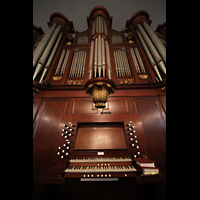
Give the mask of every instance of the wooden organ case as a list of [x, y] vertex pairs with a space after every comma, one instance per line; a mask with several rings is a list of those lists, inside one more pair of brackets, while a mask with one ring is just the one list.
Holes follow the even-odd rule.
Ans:
[[[158, 40], [162, 34], [151, 30], [149, 16], [146, 11], [137, 11], [126, 23], [126, 27], [120, 31], [116, 31], [111, 28], [112, 18], [104, 7], [96, 6], [87, 18], [88, 27], [87, 31], [79, 32], [73, 28], [73, 23], [60, 13], [54, 13], [50, 16], [49, 31], [38, 38], [37, 46], [33, 46], [33, 150], [33, 171], [35, 194], [38, 188], [37, 184], [67, 184], [71, 179], [85, 181], [126, 181], [131, 180], [136, 183], [159, 183], [163, 181], [166, 171], [166, 61], [166, 44]], [[116, 84], [115, 92], [109, 96], [105, 108], [96, 108], [90, 96], [86, 94], [84, 85], [88, 80], [100, 77], [110, 79]], [[134, 165], [134, 158], [147, 157], [155, 161], [160, 171], [160, 175], [148, 177], [142, 177]]]

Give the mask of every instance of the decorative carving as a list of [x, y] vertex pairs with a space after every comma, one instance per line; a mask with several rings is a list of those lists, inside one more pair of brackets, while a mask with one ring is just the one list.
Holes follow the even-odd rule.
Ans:
[[37, 88], [33, 87], [33, 96], [37, 93], [39, 93], [39, 90]]
[[[108, 99], [108, 95], [111, 93], [114, 93], [115, 84], [112, 80], [104, 78], [95, 78], [94, 79], [87, 81], [85, 85], [86, 91], [86, 93], [90, 93], [92, 96], [92, 100], [95, 104], [95, 107], [98, 108], [105, 108], [105, 103], [106, 103]], [[97, 80], [99, 79], [99, 81]]]
[[90, 84], [86, 89], [86, 93], [88, 93], [88, 92], [92, 94], [92, 99], [95, 104], [95, 107], [98, 108], [105, 108], [105, 103], [107, 102], [108, 96], [112, 91], [114, 94], [114, 88], [109, 84], [108, 84], [101, 82], [96, 82], [98, 83]]
[[130, 43], [134, 43], [133, 39], [133, 35], [132, 32], [128, 32], [127, 37], [127, 38], [129, 42]]
[[164, 91], [166, 90], [166, 86], [165, 86], [161, 88], [163, 92]]
[[121, 84], [133, 84], [134, 82], [134, 80], [132, 79], [117, 79], [120, 85]]
[[53, 79], [55, 81], [57, 81], [61, 79], [63, 77], [61, 76], [54, 76]]
[[147, 79], [148, 78], [148, 74], [142, 74], [144, 75], [140, 75], [138, 76], [142, 79]]
[[67, 85], [82, 85], [83, 80], [67, 80]]

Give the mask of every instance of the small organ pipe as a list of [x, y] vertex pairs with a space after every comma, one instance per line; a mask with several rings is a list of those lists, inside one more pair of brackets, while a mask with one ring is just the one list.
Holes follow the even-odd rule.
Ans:
[[124, 60], [125, 68], [126, 76], [130, 75], [129, 74], [129, 70], [128, 69], [130, 68], [129, 65], [126, 53], [124, 50], [123, 52], [122, 52], [124, 56]]
[[132, 47], [131, 49], [130, 47], [130, 50], [134, 63], [137, 73], [140, 73], [139, 65], [138, 64], [135, 54]]
[[67, 62], [70, 50], [69, 51], [68, 49], [66, 54], [61, 68], [60, 74], [61, 76], [64, 72]]
[[56, 39], [57, 38], [60, 31], [61, 27], [62, 26], [58, 25], [52, 36], [40, 58], [40, 59], [37, 65], [33, 76], [33, 81], [39, 73], [43, 67], [51, 51]]
[[121, 76], [125, 76], [124, 71], [123, 59], [121, 50], [118, 50], [119, 60], [120, 60], [121, 72]]
[[72, 63], [69, 77], [73, 77], [74, 75], [74, 70], [76, 65], [77, 57], [77, 52], [74, 52], [74, 55]]
[[92, 32], [92, 36], [95, 32], [95, 22], [97, 21], [93, 20], [93, 25]]
[[147, 46], [146, 45], [146, 44], [143, 39], [139, 31], [136, 30], [136, 33], [139, 39], [146, 54], [148, 58], [151, 65], [155, 71], [160, 80], [162, 81], [162, 79], [158, 69], [156, 63], [153, 58]]
[[73, 74], [73, 77], [77, 77], [76, 76], [78, 72], [80, 60], [80, 55], [81, 51], [77, 51], [79, 52], [76, 52], [77, 56], [77, 60], [76, 60]]
[[48, 70], [53, 59], [55, 54], [56, 54], [57, 49], [60, 43], [63, 33], [63, 31], [61, 31], [56, 42], [50, 55], [48, 59], [44, 69], [41, 77], [39, 83], [42, 84], [43, 79]]
[[114, 51], [114, 56], [115, 64], [117, 75], [118, 77], [119, 75], [119, 70], [117, 61], [116, 56], [116, 51]]
[[55, 74], [56, 75], [59, 73], [62, 62], [65, 54], [65, 52], [67, 50], [63, 50], [61, 55], [56, 69]]
[[155, 46], [162, 57], [165, 63], [166, 63], [166, 49], [162, 43], [161, 42], [157, 35], [156, 35], [149, 25], [144, 21], [143, 24], [142, 22], [144, 28], [152, 41]]
[[118, 50], [118, 53], [120, 62], [121, 72], [121, 76], [125, 76], [124, 71], [123, 59], [122, 55], [121, 50]]
[[139, 63], [141, 67], [141, 71], [144, 73], [146, 73], [143, 63], [138, 50], [139, 49], [135, 48], [134, 49], [136, 53], [136, 55], [138, 59]]
[[83, 58], [84, 60], [83, 59], [82, 72], [82, 78], [84, 75], [85, 64], [86, 56], [86, 52], [83, 52], [84, 56]]
[[118, 65], [119, 75], [120, 77], [121, 75], [121, 66], [119, 56], [119, 51], [117, 49], [116, 54], [116, 60]]
[[124, 68], [123, 66], [124, 70], [124, 76], [127, 76], [128, 72], [127, 69], [126, 56], [126, 52], [125, 51], [121, 51], [122, 59], [123, 64]]
[[51, 37], [53, 33], [56, 28], [56, 23], [54, 23], [50, 28], [43, 38], [42, 39], [38, 45], [33, 53], [33, 68], [37, 63], [37, 62], [39, 59], [42, 53]]

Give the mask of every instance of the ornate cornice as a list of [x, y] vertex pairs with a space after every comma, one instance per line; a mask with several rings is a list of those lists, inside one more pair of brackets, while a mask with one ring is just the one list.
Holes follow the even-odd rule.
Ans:
[[133, 15], [132, 16], [129, 21], [128, 19], [126, 22], [126, 28], [129, 28], [131, 25], [133, 28], [134, 30], [137, 24], [143, 22], [141, 21], [146, 21], [149, 25], [151, 22], [151, 20], [149, 20], [149, 15], [146, 11], [142, 10], [141, 10], [137, 12]]
[[54, 13], [50, 16], [50, 22], [48, 23], [50, 26], [54, 23], [59, 24], [57, 25], [61, 25], [63, 31], [66, 32], [68, 28], [69, 29], [72, 29], [70, 30], [74, 29], [73, 22], [68, 20], [68, 18], [64, 15], [62, 13], [56, 12]]
[[93, 20], [96, 16], [100, 14], [101, 15], [107, 20], [105, 21], [109, 21], [109, 24], [111, 27], [112, 23], [112, 17], [110, 16], [108, 11], [105, 7], [101, 6], [96, 6], [95, 9], [94, 7], [90, 13], [89, 17], [87, 17], [88, 25], [89, 27], [89, 22]]

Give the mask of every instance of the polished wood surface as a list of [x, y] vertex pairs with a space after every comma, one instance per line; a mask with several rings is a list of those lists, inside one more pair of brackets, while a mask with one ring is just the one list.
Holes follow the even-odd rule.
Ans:
[[81, 124], [78, 124], [76, 141], [74, 149], [77, 150], [91, 150], [120, 149], [127, 149], [123, 127], [123, 123], [85, 123]]

